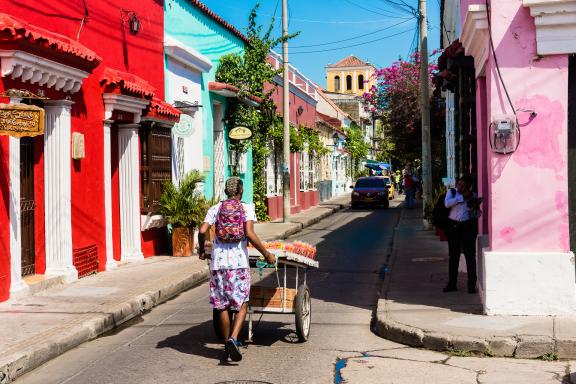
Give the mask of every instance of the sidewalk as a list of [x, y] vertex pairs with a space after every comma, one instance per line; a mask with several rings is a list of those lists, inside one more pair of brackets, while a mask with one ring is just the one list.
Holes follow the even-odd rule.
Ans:
[[[466, 293], [466, 274], [460, 274], [458, 292], [443, 293], [442, 288], [446, 285], [448, 269], [448, 242], [441, 242], [434, 232], [423, 230], [422, 211], [419, 206], [412, 210], [404, 209], [394, 237], [393, 249], [377, 310], [377, 332], [383, 337], [407, 345], [441, 351], [452, 351], [464, 354], [480, 354], [488, 356], [503, 356], [521, 358], [537, 358], [542, 357], [568, 359], [576, 359], [576, 317], [544, 316], [483, 316], [480, 296]], [[462, 256], [461, 264], [465, 262]]]
[[[167, 256], [155, 256], [140, 262], [120, 265], [117, 269], [84, 278], [70, 284], [55, 286], [33, 295], [0, 303], [0, 384], [8, 383], [25, 373], [62, 354], [66, 351], [94, 338], [138, 316], [182, 292], [207, 281], [209, 274], [208, 264], [195, 257], [176, 258]], [[256, 231], [264, 240], [283, 239], [347, 206], [351, 196], [347, 194], [326, 202], [292, 217], [290, 223], [260, 223], [256, 225]]]

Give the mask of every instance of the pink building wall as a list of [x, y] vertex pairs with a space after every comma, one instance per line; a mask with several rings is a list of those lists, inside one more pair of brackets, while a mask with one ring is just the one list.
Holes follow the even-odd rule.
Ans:
[[[568, 225], [567, 180], [567, 102], [568, 60], [566, 55], [547, 56], [539, 58], [536, 53], [536, 41], [534, 19], [530, 16], [529, 9], [522, 6], [522, 0], [492, 1], [492, 35], [501, 73], [515, 108], [536, 111], [538, 115], [531, 121], [530, 113], [519, 111], [517, 115], [521, 132], [521, 140], [517, 151], [510, 155], [493, 154], [489, 149], [486, 158], [489, 162], [490, 198], [486, 207], [489, 211], [492, 251], [566, 252], [570, 250]], [[488, 116], [494, 117], [498, 115], [513, 114], [490, 57], [487, 73]]]

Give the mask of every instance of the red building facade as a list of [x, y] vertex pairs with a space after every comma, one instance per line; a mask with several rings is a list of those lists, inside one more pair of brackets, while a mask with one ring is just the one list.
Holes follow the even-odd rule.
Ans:
[[[136, 260], [162, 252], [166, 234], [165, 228], [155, 228], [150, 217], [142, 214], [146, 205], [154, 204], [156, 186], [151, 182], [153, 170], [146, 161], [153, 155], [152, 139], [159, 143], [179, 117], [179, 112], [164, 102], [163, 21], [163, 1], [156, 0], [104, 2], [78, 3], [31, 0], [27, 2], [4, 2], [0, 13], [0, 103], [35, 105], [45, 110], [45, 132], [35, 137], [0, 136], [0, 188], [4, 203], [0, 208], [0, 302], [29, 289], [26, 276], [35, 274], [71, 281], [86, 273], [114, 268], [118, 261]], [[28, 94], [13, 90], [26, 90]]]

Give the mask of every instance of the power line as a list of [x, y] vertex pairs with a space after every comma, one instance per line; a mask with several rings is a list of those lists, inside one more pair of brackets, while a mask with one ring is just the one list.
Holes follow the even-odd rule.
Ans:
[[359, 24], [376, 23], [380, 23], [388, 21], [393, 18], [394, 19], [402, 19], [409, 20], [413, 18], [400, 18], [396, 16], [390, 16], [389, 18], [385, 19], [370, 20], [362, 21], [342, 21], [334, 20], [330, 21], [322, 20], [316, 20], [306, 19], [292, 18], [292, 21], [304, 22], [309, 23], [336, 24]]
[[351, 45], [344, 46], [335, 48], [331, 48], [322, 50], [307, 51], [295, 52], [291, 52], [292, 55], [301, 54], [316, 53], [334, 51], [364, 45], [380, 41], [403, 34], [414, 31], [413, 30], [413, 28], [407, 30], [390, 35], [380, 38], [372, 40]]
[[416, 9], [416, 8], [409, 5], [404, 1], [402, 0], [398, 0], [402, 3], [398, 3], [394, 1], [390, 0], [379, 0], [387, 4], [392, 6], [392, 7], [404, 12], [412, 13], [413, 14]]
[[290, 48], [304, 48], [315, 47], [319, 46], [330, 45], [344, 42], [357, 39], [363, 37], [371, 35], [376, 34], [385, 30], [391, 29], [395, 27], [406, 23], [412, 20], [412, 18], [405, 20], [390, 26], [377, 30], [372, 32], [359, 35], [345, 39], [333, 41], [331, 42], [322, 43], [307, 45], [293, 46]]
[[372, 13], [384, 16], [388, 16], [395, 17], [400, 15], [396, 14], [395, 14], [389, 11], [384, 11], [388, 13], [389, 14], [383, 14], [385, 13], [378, 12], [373, 9], [365, 7], [359, 4], [353, 2], [349, 0], [344, 0], [348, 3], [359, 8]]

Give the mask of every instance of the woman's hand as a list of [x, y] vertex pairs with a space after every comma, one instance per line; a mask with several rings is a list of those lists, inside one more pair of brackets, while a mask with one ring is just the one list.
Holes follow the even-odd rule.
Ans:
[[274, 264], [276, 261], [276, 257], [271, 252], [267, 251], [266, 251], [264, 255], [263, 255], [265, 258], [268, 264]]

